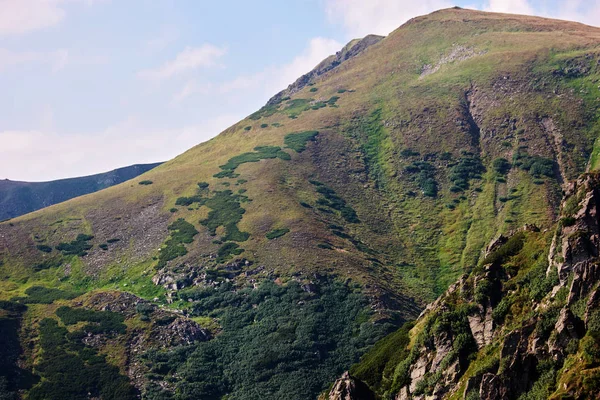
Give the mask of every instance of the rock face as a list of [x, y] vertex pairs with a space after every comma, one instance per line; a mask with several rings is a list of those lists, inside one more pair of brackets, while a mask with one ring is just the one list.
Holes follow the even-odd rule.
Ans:
[[341, 50], [334, 55], [327, 58], [317, 65], [313, 70], [297, 79], [294, 83], [288, 86], [288, 88], [278, 93], [267, 102], [267, 106], [279, 103], [286, 97], [290, 96], [304, 88], [316, 78], [334, 69], [347, 60], [356, 56], [369, 47], [377, 43], [385, 37], [374, 35], [368, 35], [361, 39], [356, 39], [351, 41]]
[[374, 394], [365, 383], [352, 377], [348, 372], [345, 372], [340, 379], [337, 380], [329, 393], [329, 400], [375, 400], [375, 396]]

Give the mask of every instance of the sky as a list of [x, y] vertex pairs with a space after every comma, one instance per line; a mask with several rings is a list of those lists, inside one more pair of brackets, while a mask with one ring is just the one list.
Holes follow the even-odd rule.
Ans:
[[535, 15], [574, 20], [600, 26], [600, 0], [253, 0], [0, 0], [0, 179], [40, 181], [93, 174], [132, 164], [165, 161], [212, 137], [259, 108], [271, 97], [352, 39], [372, 33], [386, 35], [410, 18], [455, 5], [483, 10]]

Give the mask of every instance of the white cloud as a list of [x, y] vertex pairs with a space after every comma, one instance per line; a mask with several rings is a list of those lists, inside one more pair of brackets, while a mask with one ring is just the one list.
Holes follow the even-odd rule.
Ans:
[[174, 95], [174, 101], [178, 102], [197, 94], [208, 94], [225, 96], [230, 95], [238, 95], [243, 92], [248, 96], [265, 100], [284, 89], [302, 75], [308, 72], [324, 59], [340, 50], [344, 46], [336, 40], [318, 37], [310, 40], [306, 48], [288, 64], [267, 67], [263, 70], [251, 75], [243, 75], [221, 83], [199, 83], [195, 80], [188, 81], [179, 92]]
[[[40, 181], [93, 174], [137, 163], [147, 163], [167, 160], [212, 137], [240, 119], [240, 115], [226, 114], [208, 120], [201, 125], [187, 126], [165, 130], [153, 130], [144, 125], [142, 119], [132, 117], [101, 132], [69, 135], [52, 132], [35, 130], [27, 131], [0, 131], [0, 170], [4, 178], [15, 180]], [[47, 151], [53, 148], [61, 151]]]
[[54, 26], [63, 21], [66, 15], [65, 6], [68, 3], [83, 3], [89, 6], [103, 0], [0, 0], [0, 35], [15, 35], [22, 34]]
[[352, 37], [362, 37], [368, 34], [374, 34], [387, 35], [411, 18], [432, 12], [439, 9], [454, 6], [449, 0], [422, 0], [418, 1], [410, 0], [325, 0], [325, 10], [331, 22], [342, 23], [348, 33]]
[[200, 47], [187, 47], [175, 57], [175, 59], [167, 62], [160, 67], [153, 69], [143, 70], [138, 73], [139, 77], [144, 79], [157, 80], [166, 79], [184, 72], [196, 69], [216, 66], [218, 59], [225, 55], [227, 51], [225, 48], [215, 46], [211, 44], [205, 44]]
[[529, 4], [528, 0], [489, 0], [485, 6], [483, 10], [488, 11], [506, 13], [517, 14], [534, 15], [535, 13], [533, 7]]

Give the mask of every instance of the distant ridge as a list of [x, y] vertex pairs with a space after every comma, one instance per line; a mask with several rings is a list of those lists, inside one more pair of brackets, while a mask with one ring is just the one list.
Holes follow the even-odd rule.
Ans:
[[134, 178], [156, 167], [162, 163], [152, 163], [150, 164], [138, 164], [117, 169], [107, 172], [88, 176], [63, 179], [45, 182], [29, 182], [6, 180], [0, 180], [0, 220], [9, 219], [83, 195], [98, 191]]

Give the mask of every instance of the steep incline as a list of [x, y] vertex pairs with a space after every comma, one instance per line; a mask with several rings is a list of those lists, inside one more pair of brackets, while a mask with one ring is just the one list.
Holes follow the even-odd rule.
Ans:
[[[216, 338], [184, 349], [177, 345], [124, 359], [105, 341], [93, 342], [134, 381], [136, 389], [151, 399], [177, 392], [190, 399], [230, 394], [232, 398], [300, 398], [319, 393], [383, 334], [404, 321], [416, 318], [424, 306], [483, 260], [485, 247], [492, 238], [530, 223], [547, 230], [556, 224], [563, 183], [599, 164], [600, 29], [564, 21], [451, 9], [412, 19], [389, 36], [352, 53], [356, 43], [350, 43], [341, 63], [314, 75], [215, 138], [148, 172], [143, 178], [153, 184], [141, 185], [135, 180], [0, 224], [0, 287], [3, 298], [30, 298], [31, 287], [52, 287], [79, 293], [90, 291], [124, 291], [194, 319], [184, 319], [207, 330]], [[135, 331], [159, 324], [151, 311], [124, 320], [129, 341]], [[53, 305], [31, 307], [24, 315], [33, 327], [26, 332], [35, 336], [41, 315], [59, 318]], [[62, 294], [57, 303], [86, 308], [86, 303]], [[31, 354], [25, 359], [38, 372], [39, 361]]]

